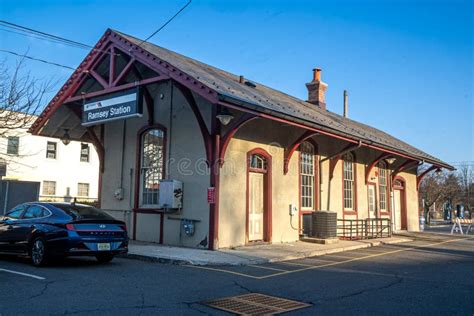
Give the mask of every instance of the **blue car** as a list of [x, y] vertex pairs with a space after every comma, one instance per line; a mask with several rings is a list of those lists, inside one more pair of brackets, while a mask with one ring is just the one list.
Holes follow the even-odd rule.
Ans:
[[90, 206], [73, 203], [56, 203], [32, 202], [17, 206], [0, 218], [0, 254], [9, 254], [30, 257], [34, 266], [44, 266], [52, 257], [83, 256], [94, 256], [101, 262], [110, 262], [116, 254], [128, 253], [128, 237], [125, 223], [115, 219], [103, 211]]

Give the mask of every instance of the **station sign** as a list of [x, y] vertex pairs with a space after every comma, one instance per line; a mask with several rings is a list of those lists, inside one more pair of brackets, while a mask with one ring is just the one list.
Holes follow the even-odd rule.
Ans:
[[89, 99], [85, 101], [83, 106], [82, 125], [87, 126], [104, 123], [110, 121], [135, 117], [141, 117], [143, 113], [143, 100], [140, 87], [138, 87], [131, 90], [124, 91], [96, 98]]

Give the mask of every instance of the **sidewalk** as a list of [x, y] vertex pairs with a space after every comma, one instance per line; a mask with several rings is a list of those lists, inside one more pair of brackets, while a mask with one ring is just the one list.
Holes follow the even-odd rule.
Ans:
[[329, 244], [325, 245], [299, 241], [290, 243], [270, 244], [251, 246], [245, 246], [232, 249], [221, 249], [216, 251], [188, 248], [166, 246], [150, 243], [130, 241], [127, 257], [174, 264], [209, 265], [238, 265], [259, 264], [271, 262], [276, 262], [328, 254], [377, 246], [384, 244], [391, 244], [411, 241], [411, 238], [401, 237], [396, 237], [366, 240], [356, 241], [351, 241], [341, 240], [334, 244]]

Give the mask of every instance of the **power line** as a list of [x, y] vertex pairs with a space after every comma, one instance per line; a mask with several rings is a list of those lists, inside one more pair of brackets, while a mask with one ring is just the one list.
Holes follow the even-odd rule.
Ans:
[[41, 62], [47, 64], [53, 65], [59, 67], [65, 68], [71, 70], [75, 70], [75, 68], [63, 65], [53, 62], [48, 61], [43, 59], [36, 58], [25, 54], [20, 54], [12, 51], [1, 49], [0, 48], [0, 52], [8, 53], [19, 57], [25, 58], [36, 61]]
[[192, 1], [193, 0], [189, 0], [186, 4], [169, 19], [161, 26], [154, 32], [144, 40], [142, 40], [138, 46], [139, 47], [141, 47], [142, 44], [146, 42], [154, 36], [170, 23], [173, 19], [177, 17]]
[[91, 49], [103, 52], [109, 53], [111, 52], [99, 50], [93, 46], [69, 39], [52, 34], [37, 30], [31, 28], [6, 21], [0, 19], [0, 26], [2, 26], [10, 29], [11, 30], [0, 29], [0, 30], [18, 34], [23, 36], [27, 36], [42, 40], [53, 42], [66, 45], [71, 47], [85, 49], [89, 50]]

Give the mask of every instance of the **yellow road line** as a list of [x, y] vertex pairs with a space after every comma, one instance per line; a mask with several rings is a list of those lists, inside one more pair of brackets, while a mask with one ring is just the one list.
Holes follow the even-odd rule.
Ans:
[[212, 271], [221, 272], [232, 274], [245, 277], [251, 278], [258, 279], [258, 277], [243, 273], [241, 273], [224, 269], [215, 268], [204, 266], [182, 265], [185, 267], [200, 269]]
[[[458, 239], [452, 239], [440, 242], [433, 243], [424, 245], [389, 251], [376, 253], [369, 255], [361, 257], [353, 258], [348, 260], [340, 261], [333, 261], [315, 258], [303, 258], [307, 260], [320, 261], [325, 261], [329, 263], [318, 265], [310, 265], [298, 263], [281, 261], [283, 262], [278, 262], [275, 264], [282, 264], [297, 265], [305, 267], [304, 268], [292, 270], [283, 270], [279, 272], [264, 276], [255, 276], [248, 274], [218, 268], [214, 268], [205, 266], [198, 266], [184, 265], [187, 267], [206, 270], [226, 273], [245, 277], [254, 279], [261, 280], [287, 274], [300, 272], [307, 271], [327, 267], [339, 265], [351, 262], [359, 261], [371, 258], [397, 253], [405, 252], [417, 249], [422, 248], [444, 244], [454, 242], [462, 240], [474, 239], [474, 238], [462, 238]], [[250, 266], [262, 268], [256, 265], [248, 265]]]
[[422, 246], [412, 247], [404, 249], [400, 249], [372, 255], [356, 258], [351, 259], [344, 261], [330, 263], [312, 267], [308, 267], [300, 269], [289, 271], [277, 273], [268, 276], [256, 277], [258, 279], [265, 279], [270, 277], [274, 277], [287, 274], [305, 271], [325, 267], [338, 265], [350, 262], [358, 261], [363, 260], [370, 258], [377, 257], [389, 254], [404, 252], [412, 250], [429, 246], [433, 246], [448, 243], [458, 241], [462, 239], [452, 239], [454, 240], [449, 240]]
[[280, 264], [284, 264], [289, 265], [302, 266], [311, 267], [315, 265], [312, 265], [299, 263], [289, 262], [284, 261], [280, 261], [280, 262], [277, 263]]
[[283, 272], [285, 271], [289, 271], [289, 270], [274, 268], [262, 266], [250, 264], [249, 266], [248, 264], [248, 266], [257, 268], [270, 270]]

